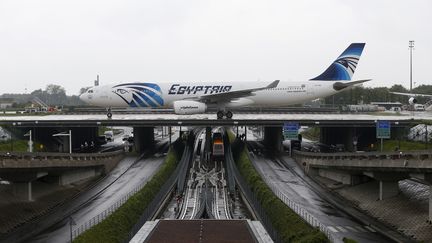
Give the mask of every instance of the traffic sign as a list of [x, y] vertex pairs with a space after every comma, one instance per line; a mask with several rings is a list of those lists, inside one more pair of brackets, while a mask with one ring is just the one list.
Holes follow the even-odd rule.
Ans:
[[377, 121], [376, 130], [376, 138], [378, 138], [389, 139], [391, 135], [391, 126], [389, 121]]
[[298, 136], [299, 124], [296, 122], [287, 122], [285, 123], [284, 124], [283, 130], [284, 138], [287, 140], [298, 140]]

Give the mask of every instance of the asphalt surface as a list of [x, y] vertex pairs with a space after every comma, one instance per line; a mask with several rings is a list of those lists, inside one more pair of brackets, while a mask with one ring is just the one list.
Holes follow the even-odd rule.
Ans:
[[[70, 242], [70, 232], [69, 217], [71, 216], [76, 224], [74, 228], [84, 224], [114, 204], [135, 188], [149, 180], [163, 162], [165, 157], [163, 153], [167, 148], [167, 137], [156, 145], [157, 151], [162, 151], [143, 159], [139, 159], [138, 156], [129, 156], [119, 162], [115, 168], [92, 188], [82, 193], [76, 198], [66, 204], [59, 207], [36, 223], [32, 223], [25, 225], [5, 239], [4, 242]], [[117, 136], [112, 145], [120, 143], [121, 137]], [[173, 137], [173, 142], [178, 136], [176, 133]]]
[[[288, 157], [284, 158], [289, 165], [289, 169], [285, 167], [282, 162], [268, 157], [257, 151], [251, 158], [256, 168], [263, 178], [267, 178], [267, 182], [272, 184], [289, 199], [299, 204], [328, 228], [336, 239], [341, 240], [345, 237], [361, 242], [395, 242], [375, 231], [373, 227], [361, 223], [325, 200], [320, 195], [317, 191], [322, 189], [314, 187], [303, 179], [302, 176], [305, 176], [295, 162]], [[258, 146], [252, 142], [251, 145], [256, 148]], [[326, 193], [324, 190], [320, 193]]]

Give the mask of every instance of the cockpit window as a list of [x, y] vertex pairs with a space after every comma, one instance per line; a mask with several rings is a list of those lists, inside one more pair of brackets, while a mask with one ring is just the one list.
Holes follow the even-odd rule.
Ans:
[[91, 89], [87, 91], [89, 92], [87, 93], [93, 93], [93, 90]]

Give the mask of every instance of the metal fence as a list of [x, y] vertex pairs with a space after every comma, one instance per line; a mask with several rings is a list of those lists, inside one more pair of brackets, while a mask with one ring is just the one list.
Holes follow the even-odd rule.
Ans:
[[276, 196], [288, 206], [297, 214], [303, 218], [306, 222], [312, 226], [317, 228], [326, 235], [331, 242], [336, 242], [336, 240], [334, 236], [330, 230], [328, 229], [326, 225], [322, 223], [314, 216], [310, 213], [301, 205], [291, 200], [272, 183], [267, 180], [265, 180], [267, 185], [268, 185]]
[[[190, 150], [189, 146], [187, 146], [179, 163], [174, 172], [161, 188], [155, 197], [143, 213], [138, 221], [138, 223], [134, 226], [129, 234], [128, 240], [130, 240], [136, 232], [140, 229], [147, 219], [154, 215], [160, 206], [160, 202], [166, 197], [173, 187], [177, 181], [179, 172], [184, 167], [183, 165], [187, 160], [190, 156]], [[96, 225], [105, 219], [118, 209], [121, 206], [132, 196], [143, 188], [148, 182], [147, 180], [141, 184], [128, 193], [115, 203], [105, 210], [80, 226], [73, 230], [72, 237], [74, 239], [87, 230]]]
[[[292, 210], [301, 217], [310, 225], [317, 228], [318, 229], [326, 235], [331, 242], [336, 242], [335, 238], [331, 231], [328, 229], [326, 225], [322, 223], [306, 209], [300, 204], [291, 200], [282, 192], [278, 189], [278, 187], [268, 180], [268, 178], [264, 176], [260, 176], [264, 179], [265, 182], [277, 197]], [[247, 155], [250, 161], [252, 161], [252, 157], [251, 159], [249, 152]]]
[[114, 212], [121, 206], [132, 196], [144, 187], [147, 183], [147, 181], [146, 181], [135, 188], [105, 210], [100, 213], [89, 220], [83, 224], [74, 229], [72, 233], [72, 239], [74, 239], [87, 230], [94, 226], [98, 224], [109, 216]]
[[181, 159], [175, 170], [171, 175], [169, 179], [165, 182], [151, 202], [140, 217], [138, 221], [134, 226], [129, 233], [128, 237], [125, 242], [129, 242], [133, 237], [141, 228], [145, 223], [147, 221], [156, 214], [157, 210], [161, 207], [161, 202], [170, 194], [177, 183], [179, 176], [180, 171], [185, 168], [184, 164], [189, 162], [191, 155], [193, 151], [190, 146], [190, 142], [186, 146]]
[[237, 185], [243, 193], [247, 200], [249, 204], [253, 209], [255, 214], [263, 225], [271, 237], [275, 242], [282, 242], [281, 238], [280, 238], [278, 233], [273, 226], [270, 219], [265, 211], [262, 207], [258, 199], [244, 179], [238, 170], [236, 166], [232, 156], [231, 146], [227, 146], [227, 151], [225, 152], [231, 155], [226, 157], [229, 168], [234, 173], [232, 173]]

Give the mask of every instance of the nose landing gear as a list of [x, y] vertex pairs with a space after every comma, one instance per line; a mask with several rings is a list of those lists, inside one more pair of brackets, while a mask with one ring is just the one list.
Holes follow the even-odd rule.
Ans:
[[108, 119], [111, 119], [112, 117], [111, 107], [107, 108], [107, 114], [106, 114]]

